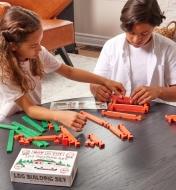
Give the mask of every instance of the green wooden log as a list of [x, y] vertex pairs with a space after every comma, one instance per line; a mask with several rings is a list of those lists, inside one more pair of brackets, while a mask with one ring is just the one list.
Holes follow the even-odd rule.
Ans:
[[37, 122], [26, 115], [22, 117], [23, 120], [31, 126], [33, 127], [42, 133], [46, 131], [46, 129], [42, 128]]
[[14, 137], [15, 131], [14, 130], [10, 130], [9, 133], [9, 135], [7, 144], [6, 151], [7, 153], [11, 153], [13, 150], [14, 141]]
[[53, 124], [55, 132], [60, 132], [61, 130], [59, 126], [59, 124], [54, 121], [51, 121], [52, 125]]

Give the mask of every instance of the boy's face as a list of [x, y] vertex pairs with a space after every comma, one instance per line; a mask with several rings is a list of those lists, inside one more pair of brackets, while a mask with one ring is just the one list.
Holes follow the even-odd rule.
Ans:
[[126, 35], [127, 41], [132, 45], [137, 48], [144, 46], [151, 38], [154, 27], [151, 25], [147, 23], [137, 23], [139, 24], [134, 24], [134, 25], [131, 32], [127, 32]]
[[29, 35], [25, 41], [25, 42], [20, 43], [17, 45], [16, 46], [15, 50], [14, 50], [17, 57], [20, 61], [23, 61], [27, 59], [37, 58], [39, 54], [39, 53], [41, 50], [41, 46], [40, 44], [43, 36], [43, 32], [42, 28]]

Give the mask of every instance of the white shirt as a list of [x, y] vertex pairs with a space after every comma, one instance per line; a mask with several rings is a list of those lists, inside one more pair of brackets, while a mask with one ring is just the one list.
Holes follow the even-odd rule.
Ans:
[[[150, 64], [151, 59], [151, 55], [153, 46], [152, 40], [149, 41], [149, 42], [142, 47], [137, 48], [130, 44], [128, 44], [129, 50], [129, 56], [131, 71], [131, 79], [132, 89], [134, 89], [140, 85], [146, 85], [147, 83], [147, 75], [146, 71], [147, 69], [147, 65]], [[141, 76], [142, 74], [142, 78]]]
[[[98, 61], [94, 70], [94, 74], [95, 73], [108, 78], [122, 83], [126, 90], [126, 95], [129, 96], [133, 90], [132, 81], [131, 79], [132, 77], [130, 61], [129, 56], [128, 45], [125, 32], [107, 41], [104, 46], [100, 54]], [[147, 76], [146, 84], [145, 85], [149, 86], [154, 85], [159, 86], [163, 86], [172, 85], [176, 84], [176, 43], [169, 39], [159, 34], [154, 33], [152, 38], [153, 48], [148, 53], [150, 57], [150, 62], [147, 66], [145, 73], [141, 73], [139, 77], [143, 78]], [[140, 67], [137, 67], [136, 70], [139, 70]], [[139, 80], [139, 85], [141, 85]], [[143, 81], [146, 79], [142, 79]], [[136, 84], [137, 86], [137, 81]]]
[[[16, 112], [21, 110], [15, 102], [17, 99], [24, 95], [21, 91], [21, 89], [20, 88], [9, 84], [10, 85], [6, 85], [0, 82], [0, 121], [1, 121], [6, 117], [15, 113]], [[42, 49], [39, 55], [40, 59], [43, 64], [45, 74], [46, 73], [50, 73], [56, 71], [61, 65], [53, 55], [46, 50], [46, 48], [42, 47]], [[35, 82], [35, 86], [34, 90], [28, 93], [30, 97], [36, 105], [41, 103], [41, 79], [37, 76], [32, 76], [32, 75], [29, 68], [30, 64], [29, 61], [26, 61], [21, 63], [24, 70], [27, 71]]]

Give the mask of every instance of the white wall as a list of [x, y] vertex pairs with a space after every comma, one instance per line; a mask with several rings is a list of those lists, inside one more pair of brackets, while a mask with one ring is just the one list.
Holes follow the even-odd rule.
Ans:
[[[74, 0], [75, 22], [76, 41], [79, 43], [87, 44], [91, 45], [102, 46], [106, 40], [122, 32], [120, 28], [120, 15], [121, 9], [127, 0]], [[167, 17], [166, 23], [169, 20], [176, 20], [176, 0], [158, 0], [159, 3], [162, 10], [165, 11], [165, 14]]]

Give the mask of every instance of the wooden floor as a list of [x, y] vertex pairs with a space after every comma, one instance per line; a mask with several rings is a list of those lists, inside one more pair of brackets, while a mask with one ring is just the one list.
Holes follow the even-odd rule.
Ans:
[[98, 58], [102, 48], [101, 47], [97, 47], [85, 45], [77, 45], [78, 53], [79, 54], [85, 56]]

